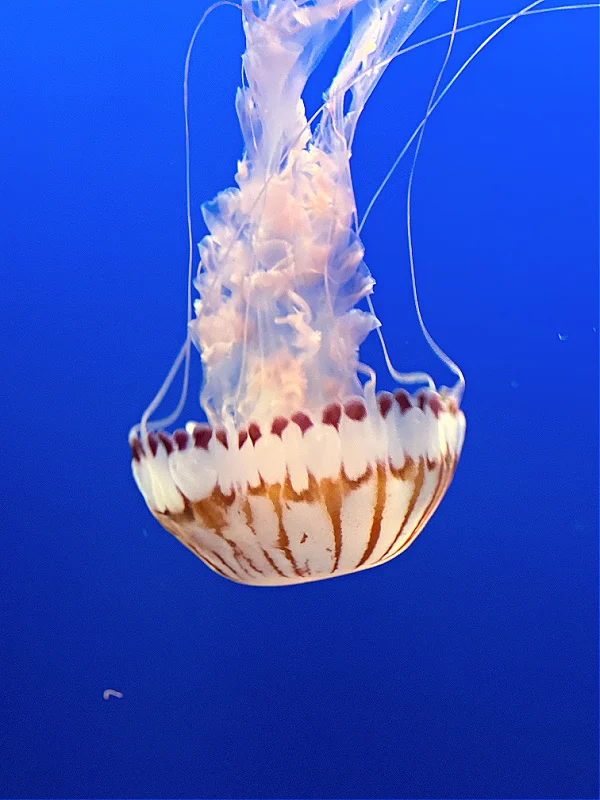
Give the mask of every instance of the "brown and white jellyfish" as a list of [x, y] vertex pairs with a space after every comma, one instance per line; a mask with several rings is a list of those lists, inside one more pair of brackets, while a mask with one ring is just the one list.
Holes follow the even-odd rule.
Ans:
[[[171, 434], [150, 422], [150, 416], [164, 395], [165, 386], [131, 434], [133, 476], [151, 512], [161, 524], [221, 576], [254, 586], [294, 584], [350, 573], [385, 563], [409, 547], [428, 522], [451, 482], [463, 444], [466, 423], [459, 406], [464, 384], [461, 370], [430, 341], [457, 377], [455, 387], [438, 389], [425, 373], [401, 374], [388, 365], [398, 385], [425, 385], [412, 395], [404, 389], [376, 394], [374, 371], [359, 360], [359, 345], [379, 324], [370, 301], [374, 282], [364, 260], [350, 171], [351, 143], [362, 109], [387, 65], [439, 0], [258, 0], [244, 9], [243, 85], [237, 90], [236, 107], [245, 147], [235, 178], [238, 187], [226, 189], [202, 209], [209, 233], [200, 243], [200, 266], [194, 284], [198, 292], [187, 340], [166, 386], [182, 362], [188, 367], [192, 341], [200, 352], [204, 378], [200, 398], [208, 423], [191, 423]], [[354, 15], [351, 39], [317, 120], [307, 122], [302, 96], [306, 81], [350, 12]]]

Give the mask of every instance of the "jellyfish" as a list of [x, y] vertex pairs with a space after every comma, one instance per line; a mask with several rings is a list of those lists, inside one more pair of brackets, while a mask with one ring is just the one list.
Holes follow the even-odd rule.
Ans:
[[[208, 422], [191, 422], [171, 434], [148, 419], [165, 392], [165, 386], [130, 436], [134, 479], [157, 521], [218, 574], [238, 583], [262, 586], [296, 584], [347, 574], [388, 562], [409, 547], [429, 521], [452, 480], [463, 443], [466, 421], [459, 406], [465, 382], [461, 371], [425, 333], [435, 351], [456, 374], [455, 386], [438, 389], [427, 373], [398, 373], [386, 359], [397, 390], [377, 393], [375, 371], [359, 360], [359, 347], [369, 333], [381, 334], [371, 299], [374, 281], [364, 259], [350, 170], [352, 142], [362, 110], [388, 64], [440, 0], [257, 0], [243, 7], [245, 42], [242, 83], [234, 100], [245, 146], [235, 174], [235, 187], [224, 190], [201, 208], [208, 232], [199, 244], [200, 264], [194, 285], [197, 290], [186, 341], [168, 381], [183, 361], [188, 366], [192, 342], [200, 353], [203, 377], [200, 400]], [[302, 97], [305, 83], [350, 13], [353, 19], [350, 40], [317, 118], [308, 121]]]

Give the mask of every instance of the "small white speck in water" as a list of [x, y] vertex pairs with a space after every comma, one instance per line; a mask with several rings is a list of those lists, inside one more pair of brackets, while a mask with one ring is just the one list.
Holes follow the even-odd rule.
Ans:
[[123, 693], [119, 691], [110, 689], [105, 689], [103, 693], [103, 700], [107, 700], [111, 697], [116, 697], [114, 698], [120, 699], [123, 697]]

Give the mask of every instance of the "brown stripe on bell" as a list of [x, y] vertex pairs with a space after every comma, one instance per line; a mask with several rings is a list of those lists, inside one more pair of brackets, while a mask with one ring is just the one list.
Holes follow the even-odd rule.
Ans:
[[453, 396], [424, 389], [412, 396], [401, 389], [393, 394], [382, 393], [371, 403], [359, 397], [325, 407], [318, 415], [300, 411], [289, 418], [279, 416], [267, 422], [254, 422], [234, 434], [191, 423], [183, 430], [131, 438], [133, 474], [150, 510], [160, 523], [217, 573], [239, 583], [268, 586], [294, 584], [346, 574], [387, 562], [409, 546], [427, 523], [450, 484], [463, 443], [466, 422]]

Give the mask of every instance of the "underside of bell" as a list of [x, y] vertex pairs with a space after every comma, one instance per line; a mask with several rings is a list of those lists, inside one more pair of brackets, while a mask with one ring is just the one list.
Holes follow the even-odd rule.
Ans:
[[465, 420], [454, 397], [425, 389], [412, 396], [399, 389], [395, 394], [381, 393], [370, 402], [360, 397], [325, 407], [319, 414], [299, 412], [289, 418], [279, 417], [234, 432], [189, 422], [185, 430], [131, 438], [133, 475], [152, 513], [162, 525], [217, 573], [239, 583], [262, 586], [295, 584], [342, 575], [385, 563], [407, 548], [426, 525], [451, 482], [464, 440]]

